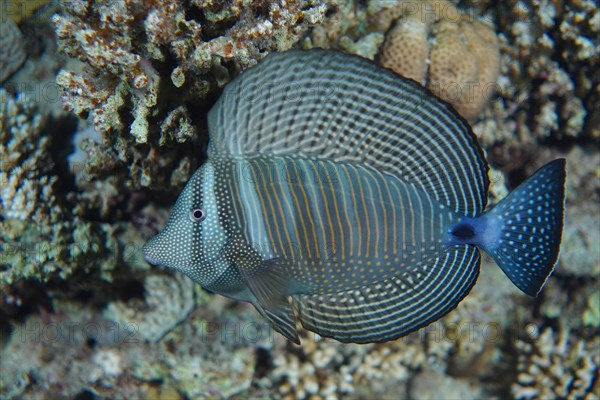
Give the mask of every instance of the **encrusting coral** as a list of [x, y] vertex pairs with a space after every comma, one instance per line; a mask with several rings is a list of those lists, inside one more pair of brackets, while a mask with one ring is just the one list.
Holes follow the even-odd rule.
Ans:
[[468, 119], [475, 119], [493, 95], [498, 74], [500, 56], [497, 38], [493, 28], [482, 22], [464, 14], [448, 1], [401, 2], [396, 4], [390, 15], [397, 16], [394, 27], [389, 31], [381, 53], [380, 61], [382, 65], [423, 84], [439, 97], [450, 102], [461, 115]]

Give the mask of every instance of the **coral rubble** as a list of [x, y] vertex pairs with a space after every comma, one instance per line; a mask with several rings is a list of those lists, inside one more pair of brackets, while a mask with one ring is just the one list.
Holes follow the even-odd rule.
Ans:
[[324, 340], [313, 334], [303, 338], [303, 348], [292, 349], [287, 346], [275, 346], [276, 353], [273, 360], [274, 367], [268, 378], [268, 382], [262, 382], [263, 386], [271, 387], [276, 386], [278, 393], [285, 398], [307, 398], [312, 396], [327, 397], [367, 395], [381, 397], [397, 396], [406, 397], [406, 384], [413, 373], [425, 365], [427, 358], [425, 347], [419, 335], [413, 335], [404, 339], [381, 345], [351, 345]]
[[[53, 311], [30, 315], [15, 325], [10, 334], [3, 338], [1, 358], [0, 393], [3, 399], [52, 397], [71, 398], [92, 396], [103, 398], [113, 397], [150, 398], [155, 394], [163, 394], [167, 399], [184, 398], [228, 398], [247, 390], [250, 386], [255, 368], [255, 346], [263, 344], [268, 338], [236, 334], [235, 327], [245, 326], [260, 327], [258, 323], [242, 316], [241, 310], [225, 311], [219, 314], [214, 311], [201, 311], [171, 331], [158, 343], [145, 341], [143, 329], [149, 326], [142, 320], [132, 320], [119, 323], [103, 318], [100, 311], [89, 307], [84, 308], [75, 302], [55, 301]], [[233, 327], [227, 334], [216, 334], [211, 324]], [[173, 310], [179, 303], [164, 299], [165, 311]]]
[[428, 371], [417, 375], [411, 387], [409, 399], [438, 399], [442, 398], [449, 399], [472, 399], [474, 400], [484, 398], [481, 388], [464, 380], [451, 377], [445, 374]]

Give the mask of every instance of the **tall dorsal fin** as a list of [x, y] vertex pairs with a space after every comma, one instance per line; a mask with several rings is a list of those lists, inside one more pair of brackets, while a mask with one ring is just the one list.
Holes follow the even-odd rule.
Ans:
[[297, 50], [270, 55], [256, 66], [246, 71], [227, 85], [222, 95], [208, 115], [210, 142], [209, 154], [224, 154], [238, 156], [258, 154], [296, 154], [301, 156], [322, 157], [337, 161], [363, 163], [412, 183], [435, 196], [440, 202], [465, 215], [475, 216], [483, 210], [486, 202], [488, 183], [487, 173], [488, 167], [476, 138], [468, 125], [451, 107], [414, 81], [404, 78], [363, 58], [329, 50], [314, 49], [307, 51]]

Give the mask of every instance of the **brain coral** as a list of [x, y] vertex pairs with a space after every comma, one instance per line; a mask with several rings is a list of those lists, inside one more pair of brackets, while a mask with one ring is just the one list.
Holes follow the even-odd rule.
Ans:
[[495, 89], [495, 83], [499, 73], [499, 64], [500, 58], [498, 41], [493, 30], [485, 24], [461, 13], [452, 3], [445, 1], [425, 1], [420, 3], [399, 2], [395, 9], [388, 12], [387, 18], [397, 17], [394, 26], [387, 34], [386, 41], [380, 55], [380, 64], [400, 74], [413, 79], [425, 85], [438, 96], [451, 103], [462, 116], [468, 119], [474, 119], [483, 108]]

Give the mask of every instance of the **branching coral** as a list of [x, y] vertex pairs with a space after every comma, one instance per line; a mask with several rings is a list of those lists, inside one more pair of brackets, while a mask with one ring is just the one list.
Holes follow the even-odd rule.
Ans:
[[65, 196], [60, 187], [52, 154], [52, 140], [44, 134], [45, 118], [37, 113], [34, 103], [21, 96], [13, 97], [0, 88], [1, 109], [0, 118], [0, 152], [1, 170], [0, 179], [2, 183], [0, 193], [0, 242], [2, 256], [0, 274], [0, 284], [10, 284], [22, 279], [34, 279], [45, 281], [59, 277], [64, 279], [80, 267], [91, 269], [104, 261], [91, 259], [105, 253], [104, 241], [110, 235], [71, 214]]
[[128, 303], [120, 302], [114, 302], [109, 305], [105, 313], [105, 317], [121, 326], [129, 325], [135, 330], [135, 334], [148, 341], [156, 342], [187, 316], [194, 306], [194, 297], [193, 282], [181, 274], [173, 276], [167, 275], [149, 275], [144, 280], [144, 301], [137, 299], [131, 299]]
[[400, 397], [405, 396], [406, 385], [414, 373], [425, 365], [429, 356], [421, 336], [413, 335], [390, 343], [361, 345], [345, 344], [310, 336], [302, 339], [303, 343], [302, 347], [291, 350], [279, 346], [272, 351], [274, 355], [273, 363], [274, 367], [269, 376], [269, 385], [277, 386], [279, 394], [287, 398], [307, 398], [313, 396], [328, 398], [347, 395], [371, 397], [383, 397], [387, 396]]
[[[93, 1], [62, 2], [62, 13], [53, 16], [59, 43], [64, 52], [87, 65], [86, 72], [62, 71], [56, 80], [64, 90], [65, 107], [81, 116], [90, 115], [97, 130], [104, 134], [110, 144], [119, 149], [114, 157], [127, 166], [136, 186], [157, 186], [170, 181], [160, 181], [157, 170], [175, 170], [182, 153], [161, 151], [161, 165], [145, 163], [153, 149], [163, 145], [172, 148], [178, 144], [198, 141], [197, 126], [208, 105], [207, 96], [216, 93], [233, 75], [255, 63], [271, 51], [288, 50], [306, 27], [322, 20], [327, 9], [322, 1], [262, 1], [232, 0], [224, 2], [197, 0], [187, 3], [168, 0], [147, 1], [137, 0], [120, 0], [115, 2]], [[152, 148], [133, 149], [136, 143], [148, 143]]]
[[[511, 144], [511, 148], [523, 147], [524, 142], [541, 142], [550, 138], [560, 139], [584, 136], [597, 141], [600, 136], [598, 117], [600, 108], [600, 77], [597, 73], [600, 48], [593, 40], [600, 32], [600, 11], [592, 1], [572, 1], [562, 4], [550, 1], [540, 1], [536, 2], [513, 0], [499, 4], [495, 11], [499, 30], [503, 32], [500, 42], [502, 55], [499, 87], [504, 115], [500, 114], [497, 119], [505, 118], [515, 121], [510, 133], [519, 142]], [[500, 161], [505, 163], [510, 157], [511, 149], [506, 149]]]
[[[279, 350], [273, 361], [274, 367], [270, 379], [277, 385], [280, 394], [292, 398], [305, 398], [312, 395], [331, 396], [350, 393], [354, 391], [352, 372], [347, 366], [343, 367], [345, 356], [352, 352], [361, 351], [350, 347], [344, 347], [336, 343], [320, 343], [313, 340], [303, 340], [303, 346], [298, 352], [292, 351]], [[340, 368], [339, 372], [334, 372]]]
[[600, 366], [600, 343], [597, 338], [591, 342], [587, 342], [566, 331], [556, 332], [550, 328], [546, 328], [539, 334], [535, 328], [531, 330], [532, 336], [527, 340], [517, 341], [517, 349], [520, 353], [518, 363], [518, 380], [512, 387], [512, 392], [515, 397], [520, 399], [539, 398], [563, 398], [567, 399], [598, 398]]

